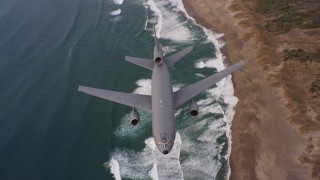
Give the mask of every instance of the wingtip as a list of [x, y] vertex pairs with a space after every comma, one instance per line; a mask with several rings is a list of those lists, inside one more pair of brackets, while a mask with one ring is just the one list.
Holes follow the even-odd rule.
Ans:
[[244, 66], [245, 65], [244, 60], [240, 60], [237, 64], [241, 65], [239, 66]]

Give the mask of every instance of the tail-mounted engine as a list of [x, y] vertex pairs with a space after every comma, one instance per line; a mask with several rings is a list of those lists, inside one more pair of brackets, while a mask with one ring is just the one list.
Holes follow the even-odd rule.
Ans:
[[154, 54], [153, 58], [154, 57], [153, 59], [155, 63], [159, 65], [163, 63], [163, 51], [160, 43], [156, 40], [156, 44], [154, 48]]
[[135, 107], [130, 114], [130, 121], [131, 125], [135, 126], [139, 125], [140, 119], [139, 113], [135, 110]]
[[195, 117], [196, 116], [198, 115], [199, 111], [199, 107], [197, 103], [192, 101], [190, 105], [189, 104], [189, 109], [190, 115]]
[[155, 63], [158, 64], [162, 64], [163, 60], [161, 57], [156, 57], [154, 60]]

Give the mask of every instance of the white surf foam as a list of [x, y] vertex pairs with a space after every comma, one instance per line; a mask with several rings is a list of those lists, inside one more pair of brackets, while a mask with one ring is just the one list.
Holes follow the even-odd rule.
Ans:
[[[156, 34], [157, 37], [160, 38], [160, 32], [162, 28], [163, 19], [162, 14], [162, 13], [158, 8], [154, 1], [152, 0], [147, 0], [145, 4], [147, 8], [151, 8], [149, 9], [154, 12], [154, 14], [157, 18], [157, 22], [155, 26]], [[150, 20], [152, 20], [151, 18]]]
[[225, 123], [223, 118], [218, 118], [210, 117], [204, 118], [205, 115], [211, 114], [218, 114], [223, 117], [224, 111], [218, 103], [212, 103], [212, 99], [216, 99], [220, 96], [220, 92], [218, 88], [212, 88], [208, 90], [207, 89], [206, 94], [207, 98], [199, 100], [198, 102], [200, 113], [198, 117], [194, 118], [187, 117], [184, 121], [191, 121], [190, 123], [191, 125], [185, 128], [181, 132], [183, 145], [182, 149], [183, 153], [188, 154], [190, 158], [186, 159], [181, 165], [184, 173], [184, 178], [191, 179], [201, 177], [205, 179], [214, 179], [222, 165], [220, 162], [221, 157], [220, 154], [224, 144], [220, 144], [215, 141], [225, 133], [224, 129]]
[[238, 98], [234, 96], [234, 92], [231, 76], [230, 76], [228, 77], [227, 77], [225, 85], [223, 87], [223, 92], [222, 96], [224, 100], [224, 101], [227, 105], [227, 107], [225, 111], [226, 112], [225, 114], [226, 118], [225, 119], [227, 123], [225, 129], [228, 140], [229, 147], [227, 151], [228, 151], [225, 157], [223, 158], [227, 159], [228, 165], [229, 165], [227, 175], [224, 177], [229, 180], [231, 172], [230, 166], [230, 162], [231, 146], [232, 142], [231, 131], [232, 121], [235, 113], [234, 108], [236, 105], [238, 101]]
[[146, 0], [143, 1], [143, 6], [145, 7], [145, 11], [146, 17], [144, 30], [148, 29], [147, 28], [148, 23], [149, 21], [149, 17], [148, 12], [146, 7], [148, 6], [146, 2]]
[[113, 0], [114, 3], [120, 5], [122, 5], [124, 0]]
[[[187, 18], [193, 20], [194, 22], [194, 18], [190, 16], [189, 15], [186, 10], [182, 1], [183, 0], [168, 0], [172, 5], [176, 7], [176, 11], [179, 11], [184, 13]], [[200, 26], [199, 24], [198, 26]]]
[[206, 58], [204, 59], [200, 59], [195, 65], [195, 67], [199, 69], [206, 68], [215, 68], [222, 69], [218, 66], [220, 65], [217, 65], [217, 61], [219, 61], [219, 59], [217, 58], [212, 58], [210, 59]]
[[149, 172], [149, 176], [154, 180], [159, 180], [157, 168], [157, 164], [156, 161], [153, 165], [153, 167]]
[[[176, 141], [171, 151], [168, 155], [164, 155], [159, 152], [154, 142], [153, 138], [149, 138], [145, 140], [146, 147], [141, 152], [137, 152], [130, 150], [117, 150], [112, 153], [112, 158], [110, 162], [106, 163], [110, 169], [115, 178], [145, 179], [149, 179], [150, 177], [153, 179], [183, 179], [183, 175], [182, 173], [179, 159], [181, 146], [181, 138], [178, 132], [176, 136]], [[128, 133], [127, 136], [131, 136]]]
[[185, 24], [187, 23], [186, 21], [182, 22], [181, 21], [177, 12], [169, 10], [168, 7], [170, 4], [170, 2], [164, 1], [159, 1], [157, 4], [163, 13], [164, 22], [163, 23], [163, 27], [161, 33], [161, 37], [166, 39], [170, 39], [172, 41], [189, 41], [189, 42], [193, 39], [193, 35], [192, 34]]
[[140, 79], [142, 80], [138, 80], [136, 83], [138, 87], [138, 88], [133, 91], [133, 93], [138, 94], [151, 95], [151, 79]]
[[110, 15], [115, 16], [122, 14], [121, 13], [121, 9], [117, 9], [117, 10], [112, 11], [111, 10]]
[[[234, 96], [234, 90], [232, 81], [232, 77], [230, 74], [229, 76], [222, 80], [218, 83], [220, 86], [221, 97], [223, 100], [227, 105], [226, 109], [224, 109], [225, 113], [224, 120], [226, 122], [226, 126], [224, 128], [225, 132], [226, 130], [226, 135], [228, 139], [228, 144], [229, 144], [226, 156], [224, 157], [227, 161], [229, 166], [228, 171], [225, 177], [227, 179], [229, 179], [231, 173], [229, 161], [229, 156], [230, 158], [232, 140], [231, 133], [231, 127], [233, 118], [235, 113], [234, 108], [239, 100]], [[225, 58], [221, 52], [220, 49], [221, 48], [225, 45], [225, 43], [218, 40], [224, 35], [222, 34], [216, 34], [209, 30], [205, 28], [203, 28], [208, 37], [208, 38], [215, 46], [219, 48], [217, 51], [217, 58], [220, 59], [219, 64], [220, 69], [218, 68], [219, 72], [220, 71], [225, 68], [223, 62]]]
[[105, 167], [110, 169], [111, 173], [112, 173], [114, 178], [117, 180], [121, 180], [120, 171], [119, 164], [116, 160], [112, 159], [111, 159], [109, 163], [105, 163], [104, 165]]
[[177, 51], [176, 47], [170, 46], [163, 46], [164, 55], [172, 53]]
[[[182, 22], [179, 18], [178, 13], [173, 11], [167, 10], [167, 6], [171, 4], [167, 1], [159, 1], [149, 0], [144, 4], [148, 5], [145, 7], [148, 8], [157, 16], [157, 22], [156, 26], [155, 24], [157, 37], [165, 39], [169, 39], [172, 41], [190, 41], [192, 38], [192, 34], [184, 24], [187, 22]], [[152, 20], [151, 18], [150, 21]]]

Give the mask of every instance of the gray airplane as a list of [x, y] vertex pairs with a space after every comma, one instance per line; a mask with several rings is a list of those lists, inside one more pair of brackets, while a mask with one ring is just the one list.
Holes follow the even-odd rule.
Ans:
[[188, 101], [191, 100], [189, 107], [190, 116], [197, 116], [199, 111], [198, 104], [191, 99], [207, 89], [244, 65], [243, 60], [227, 68], [196, 83], [187, 86], [175, 92], [173, 92], [169, 71], [169, 67], [171, 67], [193, 49], [191, 46], [179, 52], [168, 57], [163, 57], [163, 49], [155, 34], [154, 56], [153, 60], [126, 56], [124, 60], [153, 71], [152, 76], [152, 95], [144, 95], [118, 92], [82, 86], [79, 86], [79, 91], [98, 97], [115, 102], [133, 107], [133, 109], [130, 115], [130, 123], [135, 126], [139, 124], [140, 120], [139, 114], [135, 108], [143, 109], [152, 113], [152, 129], [153, 135], [157, 148], [164, 154], [168, 154], [171, 150], [175, 142], [176, 130], [174, 111], [183, 104]]

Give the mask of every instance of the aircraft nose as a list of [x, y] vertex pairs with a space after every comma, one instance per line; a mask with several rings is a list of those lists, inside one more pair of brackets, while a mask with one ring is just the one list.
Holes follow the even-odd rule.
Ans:
[[164, 155], [165, 153], [165, 155], [169, 153], [169, 151], [168, 150], [164, 150], [163, 153]]

